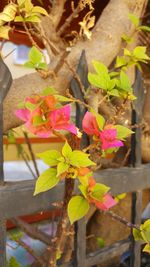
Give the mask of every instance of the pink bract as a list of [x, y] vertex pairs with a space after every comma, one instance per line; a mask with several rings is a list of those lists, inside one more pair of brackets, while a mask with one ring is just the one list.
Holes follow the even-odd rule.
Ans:
[[70, 123], [71, 109], [70, 105], [67, 105], [59, 109], [55, 110], [50, 113], [50, 121], [52, 129], [57, 130], [65, 130], [70, 132], [76, 135], [77, 135], [77, 129], [74, 124], [72, 124]]
[[82, 124], [82, 125], [84, 132], [88, 134], [89, 135], [94, 135], [99, 136], [99, 129], [95, 116], [91, 113], [87, 111], [83, 119]]
[[[53, 110], [53, 108], [56, 102], [54, 97], [52, 96], [40, 98], [41, 99], [40, 101], [44, 100], [43, 104], [41, 105], [37, 105], [34, 110], [30, 110], [26, 108], [16, 110], [15, 113], [19, 118], [26, 122], [25, 125], [30, 132], [40, 137], [46, 138], [50, 136], [54, 130], [65, 130], [77, 135], [77, 129], [74, 124], [73, 125], [70, 121], [71, 112], [71, 108], [69, 104], [59, 109]], [[39, 96], [35, 96], [35, 100], [34, 98], [26, 98], [26, 101], [36, 105], [39, 101]], [[36, 118], [41, 119], [40, 123], [35, 123], [36, 119]]]
[[99, 133], [100, 139], [102, 144], [101, 145], [102, 149], [105, 150], [109, 149], [110, 148], [115, 148], [123, 146], [123, 142], [119, 140], [117, 140], [117, 130], [115, 128], [111, 128], [109, 129], [107, 128], [105, 129]]
[[95, 204], [97, 208], [102, 210], [104, 211], [109, 209], [116, 205], [117, 203], [112, 197], [110, 194], [106, 194], [103, 198], [103, 201], [102, 202], [98, 201], [95, 201]]
[[29, 119], [30, 115], [30, 111], [27, 109], [19, 109], [15, 111], [15, 115], [19, 118], [24, 121], [27, 121]]

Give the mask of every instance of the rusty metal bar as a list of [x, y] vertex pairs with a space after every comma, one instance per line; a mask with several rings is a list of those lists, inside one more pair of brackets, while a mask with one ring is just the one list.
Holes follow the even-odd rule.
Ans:
[[[137, 68], [136, 73], [136, 80], [134, 86], [134, 94], [135, 94], [137, 98], [134, 102], [133, 104], [132, 117], [132, 124], [140, 124], [142, 120], [142, 111], [144, 99], [144, 90], [142, 78], [140, 71]], [[132, 130], [136, 133], [134, 133], [131, 138], [131, 163], [133, 167], [140, 167], [142, 159], [141, 154], [141, 128], [137, 128]], [[138, 190], [138, 191], [132, 193], [132, 222], [135, 224], [140, 224], [141, 222], [142, 208], [142, 190]], [[132, 254], [131, 255], [130, 266], [133, 267], [140, 267], [141, 265], [141, 246], [139, 242], [135, 242], [133, 237], [130, 238], [132, 239], [131, 246], [131, 250]]]

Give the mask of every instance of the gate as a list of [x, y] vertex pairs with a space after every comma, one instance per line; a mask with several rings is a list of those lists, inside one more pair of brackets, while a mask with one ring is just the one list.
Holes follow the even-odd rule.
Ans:
[[[34, 180], [23, 181], [19, 182], [4, 182], [3, 167], [3, 129], [2, 125], [3, 117], [3, 101], [11, 84], [11, 76], [8, 69], [0, 58], [0, 149], [0, 229], [0, 267], [6, 267], [6, 220], [11, 218], [34, 213], [45, 210], [53, 209], [52, 203], [63, 200], [63, 183], [57, 185], [57, 188], [33, 197], [35, 182]], [[141, 224], [142, 195], [142, 190], [150, 187], [150, 164], [141, 164], [141, 130], [137, 127], [131, 139], [131, 144], [130, 167], [124, 167], [117, 169], [107, 169], [95, 173], [96, 182], [104, 183], [111, 187], [111, 191], [114, 196], [125, 192], [132, 192], [132, 223]], [[120, 256], [130, 248], [131, 254], [131, 262], [130, 267], [141, 267], [141, 248], [138, 242], [130, 239], [123, 240], [87, 255], [86, 252], [86, 219], [83, 219], [75, 224], [75, 238], [74, 247], [75, 255], [72, 262], [60, 265], [62, 267], [93, 267], [106, 261], [116, 256]], [[138, 99], [134, 103], [134, 107], [132, 113], [132, 124], [135, 125], [140, 123], [142, 115], [143, 93], [143, 87], [141, 77], [137, 71], [137, 76], [134, 88], [134, 92]], [[83, 50], [80, 60], [77, 72], [81, 79], [84, 86], [87, 86], [87, 65], [84, 51]], [[73, 79], [71, 82], [71, 89], [75, 97], [82, 99], [82, 95], [77, 81]], [[85, 111], [84, 108], [78, 105], [77, 108], [77, 120], [80, 127], [81, 119]], [[87, 141], [85, 135], [83, 142], [83, 146]]]

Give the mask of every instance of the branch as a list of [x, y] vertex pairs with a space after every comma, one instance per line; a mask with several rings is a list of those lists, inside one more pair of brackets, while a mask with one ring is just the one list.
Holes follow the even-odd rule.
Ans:
[[64, 7], [66, 0], [55, 0], [53, 5], [52, 8], [50, 15], [51, 16], [52, 16], [53, 25], [55, 28], [56, 29], [59, 24], [62, 17], [64, 11]]
[[[95, 58], [100, 61], [109, 66], [118, 53], [120, 49], [122, 41], [121, 42], [121, 37], [123, 33], [129, 35], [131, 35], [134, 31], [128, 18], [128, 13], [134, 13], [138, 17], [140, 17], [144, 4], [146, 0], [111, 0], [107, 6], [104, 10], [93, 31], [92, 40], [79, 41], [75, 47], [73, 47], [67, 59], [70, 65], [76, 67], [82, 50], [84, 49], [86, 53], [88, 65], [90, 70], [92, 69], [91, 62]], [[4, 131], [17, 126], [21, 124], [20, 120], [14, 116], [14, 111], [18, 103], [24, 100], [25, 97], [34, 93], [38, 93], [44, 88], [51, 85], [57, 89], [60, 93], [64, 93], [68, 87], [71, 79], [71, 73], [68, 73], [68, 68], [64, 64], [59, 72], [59, 76], [55, 79], [50, 79], [50, 77], [45, 80], [39, 77], [37, 73], [26, 75], [14, 81], [9, 93], [4, 102]], [[57, 63], [57, 58], [52, 64], [49, 69], [54, 69]]]
[[13, 218], [10, 220], [24, 232], [32, 238], [35, 239], [37, 239], [46, 244], [49, 245], [51, 244], [51, 237], [40, 230], [34, 226], [32, 225], [30, 225], [19, 218]]

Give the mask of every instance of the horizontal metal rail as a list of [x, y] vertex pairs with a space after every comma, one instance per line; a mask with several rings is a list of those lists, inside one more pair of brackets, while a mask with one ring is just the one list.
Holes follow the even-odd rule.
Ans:
[[[35, 180], [27, 180], [29, 181], [13, 182], [7, 182], [2, 186], [0, 188], [0, 218], [8, 219], [12, 217], [35, 213], [36, 212], [44, 210], [52, 209], [52, 203], [63, 200], [63, 183], [60, 183], [56, 188], [52, 189], [45, 193], [42, 193], [36, 196], [33, 196], [35, 185]], [[113, 195], [120, 194], [124, 192], [133, 192], [140, 189], [141, 190], [148, 188], [150, 188], [150, 164], [144, 164], [139, 167], [135, 168], [128, 168], [124, 167], [119, 169], [109, 169], [100, 171], [95, 173], [95, 177], [97, 182], [104, 183], [111, 187], [111, 191]], [[26, 179], [23, 176], [22, 179]]]

